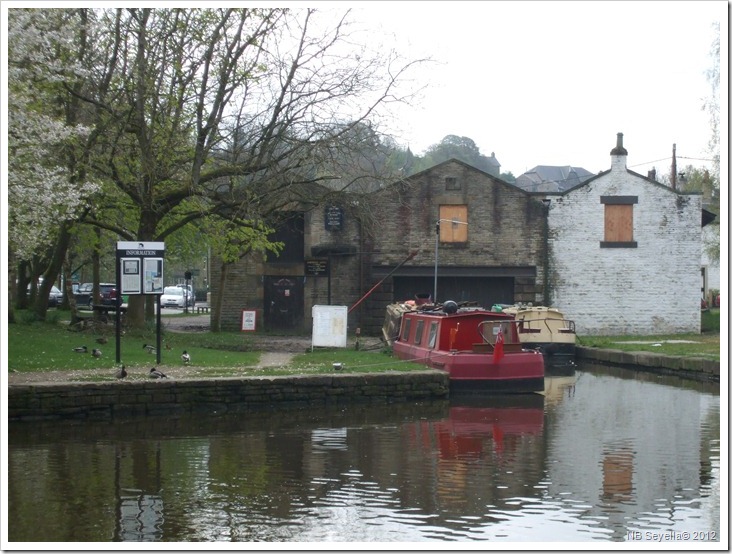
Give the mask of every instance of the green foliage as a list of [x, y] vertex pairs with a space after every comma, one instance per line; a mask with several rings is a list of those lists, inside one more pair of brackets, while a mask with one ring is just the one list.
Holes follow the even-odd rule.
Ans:
[[455, 135], [447, 135], [440, 143], [430, 146], [427, 150], [423, 159], [419, 165], [424, 169], [454, 158], [464, 162], [487, 173], [498, 176], [499, 168], [495, 163], [493, 156], [489, 157], [481, 154], [480, 150], [473, 140], [467, 137], [459, 137]]
[[276, 255], [284, 248], [284, 244], [280, 242], [270, 242], [268, 236], [275, 230], [261, 222], [252, 221], [239, 223], [211, 217], [206, 219], [203, 226], [206, 230], [212, 250], [216, 256], [226, 263], [234, 263], [249, 253], [257, 252], [265, 255], [269, 252]]
[[718, 308], [706, 310], [702, 312], [702, 319], [701, 323], [702, 333], [720, 333], [720, 311]]

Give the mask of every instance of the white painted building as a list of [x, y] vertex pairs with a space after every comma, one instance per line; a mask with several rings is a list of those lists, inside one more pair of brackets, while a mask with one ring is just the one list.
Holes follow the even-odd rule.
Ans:
[[720, 262], [711, 258], [705, 251], [704, 244], [711, 240], [712, 233], [718, 232], [718, 227], [707, 226], [702, 229], [703, 240], [701, 257], [702, 271], [702, 281], [701, 285], [703, 289], [705, 298], [707, 302], [712, 303], [714, 299], [710, 291], [721, 291], [720, 266]]
[[698, 333], [701, 325], [700, 290], [702, 197], [698, 194], [684, 194], [627, 169], [627, 151], [623, 146], [623, 134], [618, 132], [617, 145], [611, 152], [611, 168], [578, 186], [558, 195], [552, 195], [549, 207], [549, 278], [551, 303], [576, 322], [578, 335], [612, 335]]

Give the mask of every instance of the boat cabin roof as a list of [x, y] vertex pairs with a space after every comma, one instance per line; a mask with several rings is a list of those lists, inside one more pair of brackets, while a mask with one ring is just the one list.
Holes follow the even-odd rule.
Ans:
[[505, 344], [519, 343], [514, 316], [510, 314], [490, 312], [483, 310], [460, 310], [456, 313], [450, 315], [440, 311], [415, 311], [405, 312], [402, 317], [399, 339], [402, 342], [433, 349], [448, 351], [453, 350], [472, 350], [475, 344], [482, 343], [494, 344], [499, 331], [503, 334]]

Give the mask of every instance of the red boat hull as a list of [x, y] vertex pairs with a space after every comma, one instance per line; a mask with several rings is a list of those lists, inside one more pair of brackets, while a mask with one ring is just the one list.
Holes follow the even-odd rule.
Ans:
[[[519, 343], [514, 321], [510, 316], [475, 310], [463, 313], [446, 314], [441, 312], [409, 312], [402, 315], [399, 338], [392, 344], [394, 354], [399, 360], [412, 361], [449, 372], [451, 390], [463, 392], [484, 392], [519, 393], [540, 392], [544, 391], [544, 359], [539, 351], [524, 350]], [[495, 337], [500, 327], [504, 341], [499, 348], [495, 343]]]
[[493, 355], [489, 353], [453, 352], [432, 351], [411, 347], [397, 341], [392, 348], [396, 357], [402, 360], [411, 360], [435, 369], [445, 370], [449, 373], [451, 389], [466, 392], [470, 391], [481, 392], [508, 392], [515, 393], [540, 392], [544, 390], [544, 362], [541, 352], [531, 351], [505, 354], [498, 363], [493, 363]]

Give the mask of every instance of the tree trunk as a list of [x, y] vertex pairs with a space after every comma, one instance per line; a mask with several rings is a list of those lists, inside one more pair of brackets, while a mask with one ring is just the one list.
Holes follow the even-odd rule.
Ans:
[[101, 228], [95, 228], [96, 242], [92, 255], [92, 293], [90, 303], [95, 304], [99, 303], [100, 299], [99, 294], [99, 286], [101, 270], [100, 269], [100, 255], [99, 250], [101, 246]]
[[225, 289], [229, 263], [222, 262], [221, 267], [218, 291], [220, 292], [215, 296], [213, 304], [211, 307], [211, 314], [210, 323], [212, 332], [221, 332], [221, 315], [223, 303], [223, 292]]
[[9, 283], [9, 286], [15, 286], [15, 291], [16, 305], [17, 309], [22, 310], [29, 308], [28, 285], [30, 284], [30, 280], [28, 276], [28, 271], [29, 265], [27, 261], [22, 261], [16, 266], [17, 272], [16, 276], [17, 283]]
[[15, 314], [14, 289], [17, 278], [17, 268], [14, 254], [12, 248], [9, 248], [8, 257], [8, 273], [7, 298], [6, 306], [8, 307], [8, 311], [7, 315], [8, 319], [8, 324], [12, 324], [16, 322]]
[[77, 304], [73, 292], [73, 281], [71, 277], [72, 272], [70, 259], [67, 253], [63, 266], [63, 271], [65, 276], [64, 281], [64, 303], [68, 305], [70, 312], [70, 325], [76, 325], [79, 321]]
[[51, 259], [43, 275], [43, 280], [39, 288], [35, 301], [35, 306], [34, 310], [35, 314], [39, 320], [45, 320], [48, 308], [48, 301], [51, 289], [59, 275], [61, 271], [71, 239], [70, 227], [71, 223], [66, 222], [61, 224], [58, 236], [56, 240]]

